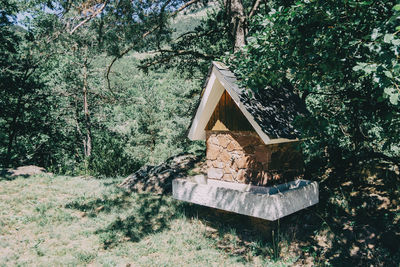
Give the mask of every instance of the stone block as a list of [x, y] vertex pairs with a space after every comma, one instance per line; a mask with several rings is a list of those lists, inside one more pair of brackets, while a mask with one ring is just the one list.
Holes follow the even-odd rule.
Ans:
[[237, 175], [238, 171], [234, 170], [236, 169], [231, 168], [231, 174], [234, 180], [236, 180]]
[[233, 175], [229, 173], [225, 173], [223, 176], [222, 180], [225, 181], [229, 182], [233, 182], [234, 180]]
[[207, 167], [208, 168], [214, 167], [213, 166], [213, 162], [215, 161], [207, 159], [206, 161]]
[[232, 172], [232, 170], [230, 166], [226, 166], [223, 168], [224, 174], [231, 174]]
[[219, 142], [218, 141], [217, 135], [213, 134], [207, 134], [207, 145], [211, 144], [216, 145], [218, 145]]
[[238, 142], [235, 140], [233, 138], [229, 144], [228, 143], [227, 150], [231, 152], [231, 151], [242, 150], [242, 148]]
[[[303, 170], [303, 163], [302, 156], [297, 144], [293, 143], [285, 143], [281, 144], [265, 145], [259, 136], [254, 132], [241, 131], [223, 132], [211, 131], [207, 133], [207, 168], [219, 169], [217, 175], [215, 170], [210, 171], [214, 179], [223, 179], [224, 174], [230, 174], [229, 179], [232, 177], [238, 183], [267, 184], [275, 184], [278, 182], [295, 179], [296, 175], [286, 174], [289, 171], [298, 174]], [[220, 171], [224, 172], [221, 176]]]
[[235, 160], [231, 166], [231, 170], [233, 170], [237, 172], [239, 169], [237, 164]]
[[216, 160], [220, 153], [220, 147], [216, 145], [210, 144], [211, 145], [207, 145], [206, 158], [210, 160]]
[[217, 138], [218, 140], [218, 145], [222, 146], [223, 148], [227, 148], [228, 145], [231, 141], [231, 136], [228, 134], [218, 134]]
[[210, 168], [207, 170], [207, 174], [208, 178], [213, 179], [221, 179], [223, 177], [224, 173], [223, 169], [214, 168]]
[[244, 156], [235, 160], [235, 165], [236, 163], [237, 168], [241, 169], [249, 167], [248, 166], [250, 161], [250, 157], [246, 156]]
[[236, 181], [240, 183], [245, 183], [246, 181], [246, 170], [244, 169], [240, 169], [237, 173], [237, 174], [235, 178]]
[[246, 154], [244, 150], [236, 150], [228, 152], [233, 156], [235, 157], [233, 158], [239, 158], [245, 156]]
[[173, 194], [173, 198], [184, 201], [245, 215], [273, 221], [318, 203], [319, 199], [319, 190], [318, 183], [305, 180], [299, 180], [271, 187], [254, 186], [214, 180], [208, 180], [206, 184], [199, 184], [188, 181], [185, 179], [174, 179], [172, 182]]
[[219, 156], [219, 158], [223, 163], [224, 161], [225, 165], [230, 165], [232, 160], [232, 158], [231, 154], [227, 151], [226, 150], [222, 150]]
[[212, 166], [210, 167], [220, 168], [220, 169], [224, 168], [225, 165], [224, 162], [222, 162], [218, 160], [214, 160], [213, 162], [212, 160]]

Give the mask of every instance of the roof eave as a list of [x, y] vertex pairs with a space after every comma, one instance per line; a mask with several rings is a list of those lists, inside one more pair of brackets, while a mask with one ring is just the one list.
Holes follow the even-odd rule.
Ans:
[[221, 72], [221, 70], [229, 70], [227, 67], [218, 62], [213, 61], [212, 69], [210, 71], [200, 103], [192, 122], [188, 135], [190, 140], [205, 140], [206, 138], [205, 128], [212, 115], [212, 114], [215, 109], [224, 90], [226, 90], [243, 114], [266, 145], [299, 141], [299, 139], [277, 138], [272, 138], [263, 131], [252, 115], [248, 112], [243, 103], [241, 103], [240, 98], [233, 88], [233, 84], [226, 80], [224, 76]]

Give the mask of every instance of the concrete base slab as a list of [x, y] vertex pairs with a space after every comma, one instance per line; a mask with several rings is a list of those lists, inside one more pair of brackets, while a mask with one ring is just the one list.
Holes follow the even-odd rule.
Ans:
[[216, 180], [208, 179], [206, 184], [202, 184], [179, 178], [172, 181], [174, 199], [176, 199], [241, 214], [273, 221], [318, 203], [319, 199], [319, 190], [318, 183], [314, 181], [302, 180], [298, 180], [276, 186], [266, 187], [227, 182]]

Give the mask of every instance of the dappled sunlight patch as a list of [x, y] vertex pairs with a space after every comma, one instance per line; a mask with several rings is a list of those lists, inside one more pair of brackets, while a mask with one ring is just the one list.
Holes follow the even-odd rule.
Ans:
[[315, 263], [338, 265], [381, 265], [385, 263], [399, 262], [398, 246], [391, 244], [397, 244], [400, 239], [400, 235], [396, 229], [396, 213], [399, 208], [396, 201], [399, 197], [398, 186], [398, 176], [386, 171], [379, 170], [364, 172], [351, 169], [347, 172], [331, 170], [327, 173], [325, 178], [321, 183], [321, 200], [319, 205], [310, 211], [308, 215], [302, 212], [284, 219], [286, 228], [291, 225], [297, 227], [297, 233], [293, 242], [300, 245], [299, 259], [296, 263], [304, 265], [311, 261]]
[[170, 197], [157, 196], [145, 194], [138, 194], [133, 197], [132, 207], [122, 214], [117, 216], [113, 221], [105, 226], [98, 229], [95, 233], [99, 235], [101, 241], [106, 249], [121, 241], [131, 241], [136, 242], [148, 234], [159, 232], [169, 228], [169, 221], [175, 214], [174, 206], [171, 205], [172, 201]]
[[65, 204], [65, 208], [78, 210], [82, 212], [80, 217], [84, 217], [87, 215], [92, 217], [97, 216], [98, 213], [103, 212], [111, 212], [111, 210], [119, 208], [121, 209], [126, 207], [131, 201], [129, 200], [130, 194], [124, 190], [116, 188], [111, 191], [104, 193], [98, 197], [92, 197], [82, 196], [75, 199]]
[[240, 266], [240, 259], [235, 257], [228, 257], [218, 250], [214, 249], [214, 241], [204, 237], [205, 226], [199, 221], [189, 220], [183, 217], [172, 220], [169, 231], [165, 231], [150, 235], [137, 243], [138, 254], [131, 266], [146, 266], [153, 265], [180, 266], [183, 264], [189, 265], [193, 264], [197, 265], [202, 263], [207, 265], [211, 264], [218, 265], [235, 264], [235, 266]]
[[[238, 262], [245, 264], [251, 264], [257, 266], [262, 266], [266, 264], [274, 266], [275, 265], [280, 266], [293, 263], [297, 258], [297, 254], [293, 252], [285, 254], [288, 250], [292, 240], [290, 236], [279, 231], [279, 226], [275, 223], [257, 218], [250, 217], [228, 212], [190, 204], [184, 207], [185, 216], [191, 219], [192, 224], [196, 224], [200, 223], [203, 229], [203, 236], [210, 240], [213, 247], [222, 253], [230, 257], [236, 258]], [[276, 237], [272, 242], [272, 236]], [[276, 233], [271, 236], [271, 232]]]
[[[150, 194], [128, 194], [114, 186], [116, 179], [100, 180], [91, 178], [61, 177], [42, 177], [33, 179], [16, 179], [12, 181], [1, 181], [0, 196], [4, 201], [0, 201], [0, 221], [2, 225], [0, 239], [0, 264], [13, 265], [80, 265], [97, 266], [101, 265], [116, 266], [140, 266], [159, 265], [164, 266], [197, 265], [211, 265], [222, 266], [226, 265], [241, 266], [248, 265], [261, 266], [274, 262], [262, 255], [270, 245], [248, 238], [254, 233], [237, 231], [225, 216], [203, 216], [210, 211], [197, 206], [178, 202], [170, 197]], [[280, 266], [291, 261], [277, 261], [276, 265]], [[219, 218], [215, 223], [210, 223], [210, 218]], [[7, 192], [16, 192], [11, 197]], [[17, 194], [18, 190], [25, 193]]]
[[[58, 177], [36, 176], [29, 179], [17, 178], [12, 181], [2, 181], [0, 187], [1, 207], [0, 218], [2, 225], [1, 243], [7, 244], [7, 252], [1, 245], [0, 252], [0, 264], [8, 264], [17, 263], [31, 265], [32, 263], [46, 265], [62, 265], [67, 262], [73, 265], [82, 264], [81, 260], [91, 258], [87, 255], [74, 255], [76, 250], [82, 246], [89, 248], [97, 248], [97, 237], [82, 235], [82, 224], [78, 217], [70, 210], [63, 208], [65, 202], [75, 197], [77, 193], [82, 192], [82, 188], [93, 188], [93, 184], [99, 185], [100, 181], [84, 181], [68, 177]], [[93, 189], [92, 193], [97, 191]]]
[[[213, 209], [176, 201], [168, 196], [135, 193], [129, 194], [115, 186], [117, 179], [104, 179], [65, 177], [36, 177], [31, 179], [18, 178], [12, 181], [0, 181], [0, 265], [85, 265], [140, 266], [159, 265], [163, 266], [198, 265], [268, 266], [273, 265], [279, 266], [296, 264], [308, 266], [320, 264], [338, 263], [334, 260], [340, 256], [344, 263], [359, 262], [376, 262], [377, 258], [382, 260], [389, 255], [386, 248], [396, 243], [396, 233], [394, 228], [379, 229], [378, 225], [396, 225], [400, 220], [399, 212], [392, 216], [386, 208], [380, 206], [384, 201], [362, 207], [363, 201], [380, 200], [376, 198], [367, 198], [367, 192], [390, 198], [388, 209], [396, 213], [398, 206], [392, 201], [396, 193], [369, 185], [356, 188], [354, 182], [346, 184], [333, 193], [324, 188], [324, 199], [337, 196], [341, 200], [345, 199], [349, 207], [347, 212], [345, 207], [337, 202], [323, 202], [328, 208], [315, 207], [284, 218], [280, 222], [279, 234], [275, 225], [269, 226], [262, 220], [251, 222], [249, 217], [217, 211]], [[275, 244], [271, 239], [271, 230], [275, 230]], [[350, 193], [357, 192], [362, 201]], [[273, 259], [277, 253], [280, 259]], [[329, 214], [322, 213], [329, 209]]]

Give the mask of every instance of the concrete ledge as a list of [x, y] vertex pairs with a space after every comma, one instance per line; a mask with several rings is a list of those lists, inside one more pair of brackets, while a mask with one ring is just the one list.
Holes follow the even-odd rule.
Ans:
[[208, 179], [207, 184], [200, 184], [179, 178], [172, 181], [173, 191], [173, 196], [175, 199], [189, 202], [210, 207], [273, 221], [318, 203], [319, 199], [319, 190], [318, 183], [306, 180], [299, 180], [271, 187], [265, 187], [234, 183]]

